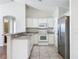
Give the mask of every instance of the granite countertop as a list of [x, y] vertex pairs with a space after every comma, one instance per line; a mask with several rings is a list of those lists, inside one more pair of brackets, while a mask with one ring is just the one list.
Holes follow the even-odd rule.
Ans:
[[38, 33], [39, 32], [21, 32], [23, 33], [19, 33], [13, 34], [11, 35], [12, 39], [30, 39], [31, 36]]
[[[11, 35], [12, 39], [30, 39], [32, 35], [38, 34], [40, 32], [23, 32], [14, 34]], [[54, 32], [46, 32], [49, 34], [54, 34]]]
[[30, 36], [21, 36], [19, 37], [13, 38], [13, 40], [19, 40], [17, 39], [22, 40], [30, 39]]

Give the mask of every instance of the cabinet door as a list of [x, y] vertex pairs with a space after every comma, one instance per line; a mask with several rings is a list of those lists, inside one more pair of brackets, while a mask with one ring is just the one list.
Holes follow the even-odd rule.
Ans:
[[33, 19], [31, 18], [27, 18], [26, 24], [27, 22], [26, 26], [29, 27], [33, 27]]
[[47, 19], [48, 23], [48, 27], [54, 27], [54, 22], [55, 22], [53, 18], [49, 18]]
[[33, 44], [38, 44], [39, 36], [37, 33], [36, 35], [34, 35], [32, 36]]
[[54, 44], [55, 40], [54, 39], [54, 35], [53, 34], [49, 34], [48, 36], [49, 44]]
[[38, 25], [38, 20], [39, 19], [35, 18], [33, 20], [33, 27], [38, 27], [39, 23]]
[[47, 18], [40, 18], [39, 20], [39, 24], [43, 23], [47, 23]]
[[29, 50], [30, 46], [29, 45], [30, 43], [28, 39], [24, 40], [26, 39], [21, 40], [17, 39], [13, 39], [15, 40], [12, 40], [12, 59], [28, 59], [29, 55], [29, 54], [30, 48]]

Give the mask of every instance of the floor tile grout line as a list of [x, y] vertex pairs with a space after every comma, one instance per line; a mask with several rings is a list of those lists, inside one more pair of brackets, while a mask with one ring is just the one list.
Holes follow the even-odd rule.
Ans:
[[[33, 48], [33, 51], [34, 49], [38, 49], [38, 52], [37, 52], [39, 54], [37, 58], [40, 59], [40, 57], [42, 56], [42, 57], [48, 57], [48, 59], [51, 59], [50, 53], [49, 52], [51, 52], [51, 50], [50, 49], [56, 48], [53, 46], [52, 47], [48, 46], [45, 47], [45, 46], [42, 47], [39, 44], [38, 47], [37, 46], [35, 48]], [[48, 56], [42, 56], [42, 55], [40, 55], [41, 54], [41, 48], [42, 48], [44, 49], [47, 48], [47, 50], [45, 52], [47, 52]], [[62, 59], [62, 58], [58, 58], [58, 59]], [[57, 51], [55, 53], [57, 53]], [[53, 54], [53, 52], [51, 54]], [[58, 57], [59, 55], [57, 55]], [[53, 48], [52, 47], [53, 47]], [[36, 57], [36, 56], [35, 57]], [[47, 58], [46, 59], [47, 59]]]
[[[47, 47], [47, 55], [48, 53], [48, 45]], [[50, 59], [49, 54], [48, 56], [44, 56], [47, 57]]]
[[[50, 59], [49, 51], [48, 51], [49, 59]], [[47, 51], [49, 48], [49, 45], [48, 47]]]

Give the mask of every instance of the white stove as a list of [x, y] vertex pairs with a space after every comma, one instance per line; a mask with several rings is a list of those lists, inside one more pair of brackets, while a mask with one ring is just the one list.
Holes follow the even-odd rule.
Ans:
[[39, 45], [48, 45], [48, 41], [47, 28], [47, 24], [43, 23], [44, 24], [40, 24], [39, 27], [40, 27], [39, 32]]

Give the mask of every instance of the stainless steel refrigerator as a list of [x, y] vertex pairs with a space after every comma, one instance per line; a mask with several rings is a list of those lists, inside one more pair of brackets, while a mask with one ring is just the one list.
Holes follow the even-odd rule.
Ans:
[[69, 43], [70, 45], [69, 41], [70, 43], [69, 36], [69, 16], [64, 16], [58, 19], [58, 53], [65, 59], [70, 59], [70, 54], [69, 51], [70, 53], [69, 49], [70, 51]]

